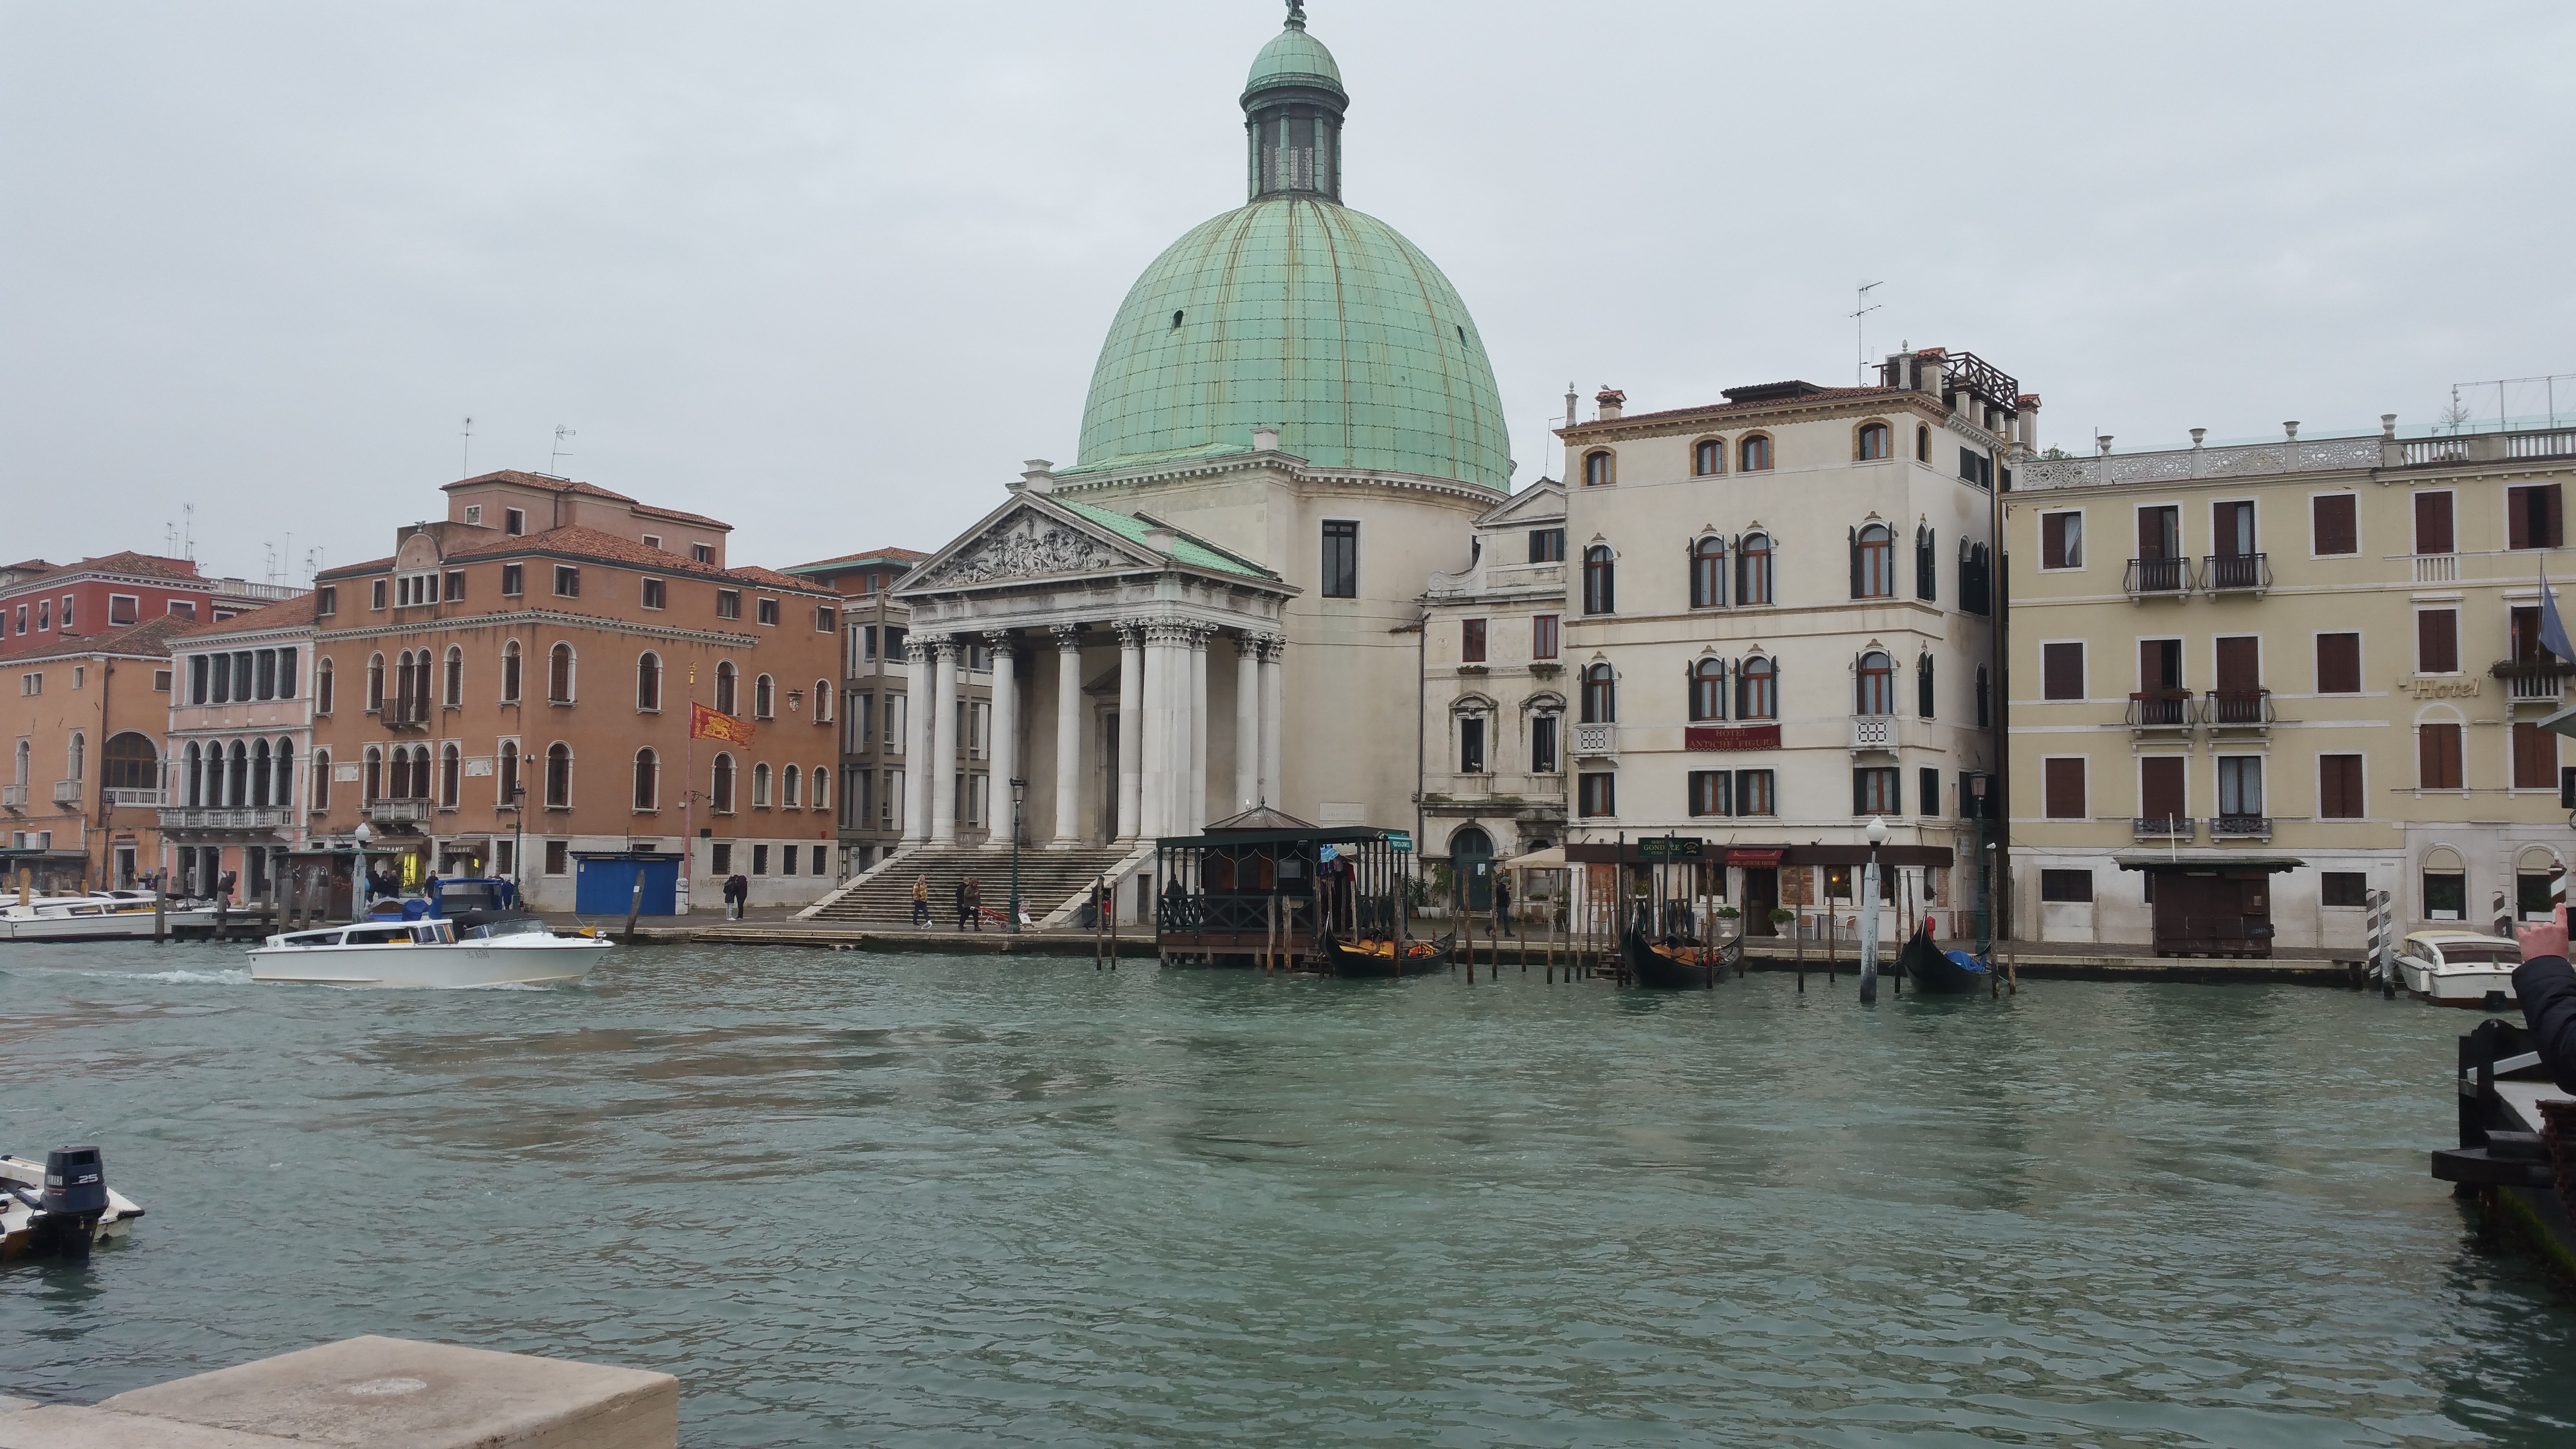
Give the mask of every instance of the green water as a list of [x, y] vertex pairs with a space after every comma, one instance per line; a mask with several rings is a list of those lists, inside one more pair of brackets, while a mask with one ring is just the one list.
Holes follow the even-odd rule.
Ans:
[[1068, 962], [677, 948], [619, 951], [585, 988], [406, 994], [252, 985], [223, 947], [0, 946], [0, 1145], [93, 1141], [149, 1218], [89, 1265], [0, 1272], [0, 1392], [74, 1401], [354, 1333], [390, 1333], [663, 1369], [683, 1378], [686, 1445], [1321, 1445], [2316, 1446], [2576, 1443], [2576, 1319], [2517, 1258], [2481, 1251], [2423, 1156], [2453, 1132], [2444, 1069], [2468, 1015], [2319, 988], [2035, 983], [2016, 1000], [1850, 1002], [1773, 976], [1672, 996], [1506, 979], [1352, 983]]

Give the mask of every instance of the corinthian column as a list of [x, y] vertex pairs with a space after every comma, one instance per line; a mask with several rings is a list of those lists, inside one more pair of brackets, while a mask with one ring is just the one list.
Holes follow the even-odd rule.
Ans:
[[1010, 797], [1008, 781], [1020, 775], [1019, 712], [1016, 679], [1015, 637], [1008, 631], [994, 631], [985, 635], [993, 656], [990, 705], [991, 739], [987, 798], [991, 816], [987, 844], [1010, 844], [1008, 808]]
[[1287, 809], [1282, 769], [1285, 637], [1270, 635], [1261, 639], [1261, 787], [1263, 798], [1271, 804]]
[[1171, 626], [1155, 622], [1146, 626], [1143, 654], [1141, 833], [1146, 839], [1170, 834], [1170, 802], [1174, 777], [1172, 741], [1172, 672]]
[[1081, 660], [1082, 632], [1080, 625], [1060, 625], [1053, 628], [1058, 654], [1056, 710], [1055, 787], [1055, 828], [1052, 842], [1061, 848], [1079, 845], [1083, 837], [1079, 819], [1082, 775], [1082, 697]]
[[958, 723], [956, 701], [960, 644], [944, 635], [933, 641], [934, 665], [932, 685], [933, 724], [930, 757], [925, 763], [931, 774], [931, 842], [936, 845], [954, 845], [956, 838]]
[[904, 750], [906, 756], [904, 841], [913, 846], [929, 841], [931, 821], [928, 762], [930, 758], [932, 720], [930, 710], [933, 652], [927, 639], [916, 634], [906, 639], [906, 710]]
[[1116, 625], [1120, 646], [1119, 749], [1117, 781], [1117, 834], [1120, 841], [1134, 841], [1142, 834], [1143, 718], [1145, 707], [1144, 682], [1145, 637], [1143, 624], [1131, 621]]
[[1215, 630], [1206, 626], [1192, 626], [1186, 644], [1189, 672], [1185, 705], [1190, 720], [1187, 777], [1183, 795], [1188, 812], [1181, 829], [1187, 833], [1198, 833], [1208, 820], [1208, 737], [1209, 733], [1208, 646]]
[[1251, 634], [1237, 634], [1234, 638], [1236, 669], [1235, 700], [1235, 812], [1251, 809], [1260, 802], [1260, 712], [1259, 647]]

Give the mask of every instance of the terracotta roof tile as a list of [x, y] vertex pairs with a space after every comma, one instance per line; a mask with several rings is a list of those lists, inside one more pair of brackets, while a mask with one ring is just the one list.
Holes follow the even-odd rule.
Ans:
[[57, 635], [9, 658], [12, 666], [47, 658], [73, 658], [95, 655], [159, 656], [169, 653], [169, 642], [194, 621], [176, 616], [165, 616], [95, 634]]
[[732, 531], [732, 525], [705, 515], [639, 503], [634, 505], [633, 510], [639, 516], [668, 519], [698, 524], [728, 532]]
[[789, 567], [785, 572], [800, 573], [824, 570], [837, 566], [880, 561], [903, 562], [908, 563], [922, 561], [932, 556], [929, 552], [895, 547], [888, 547], [850, 554]]
[[812, 583], [767, 568], [749, 567], [721, 569], [591, 528], [569, 526], [478, 548], [447, 558], [448, 564], [534, 553], [551, 553], [637, 567], [658, 572], [737, 581], [810, 593], [819, 591]]
[[110, 555], [86, 558], [69, 568], [84, 571], [114, 572], [191, 581], [199, 581], [202, 577], [194, 561], [150, 555], [132, 551], [122, 551]]
[[709, 516], [642, 503], [632, 497], [591, 483], [515, 470], [504, 469], [442, 486], [444, 491], [490, 482], [505, 482], [551, 492], [575, 494], [629, 504], [638, 515], [694, 523], [731, 532], [732, 525]]
[[1583, 423], [1557, 430], [1560, 437], [1573, 437], [1597, 430], [1629, 429], [1641, 424], [1778, 410], [1785, 408], [1880, 397], [1927, 396], [1889, 387], [1822, 388], [1811, 393], [1740, 403], [1721, 402]]
[[312, 590], [298, 597], [273, 603], [237, 614], [227, 619], [195, 622], [177, 632], [180, 637], [192, 638], [200, 636], [290, 628], [311, 624], [316, 619], [317, 595]]

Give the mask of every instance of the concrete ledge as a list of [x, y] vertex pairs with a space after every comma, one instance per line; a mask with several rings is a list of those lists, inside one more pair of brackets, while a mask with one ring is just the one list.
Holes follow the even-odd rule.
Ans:
[[43, 1406], [0, 1416], [0, 1449], [286, 1449], [294, 1440], [166, 1419], [72, 1406]]
[[36, 1401], [0, 1395], [0, 1413], [9, 1413], [39, 1407]]
[[[671, 1375], [369, 1335], [116, 1395], [99, 1406], [101, 1433], [122, 1419], [167, 1429], [169, 1421], [250, 1436], [242, 1439], [98, 1438], [84, 1444], [247, 1446], [284, 1440], [390, 1449], [677, 1449], [678, 1381]], [[40, 1408], [0, 1419], [0, 1433], [23, 1434], [29, 1421], [56, 1411]], [[27, 1438], [28, 1449], [63, 1445], [65, 1440]], [[0, 1439], [0, 1449], [18, 1449], [19, 1439]]]

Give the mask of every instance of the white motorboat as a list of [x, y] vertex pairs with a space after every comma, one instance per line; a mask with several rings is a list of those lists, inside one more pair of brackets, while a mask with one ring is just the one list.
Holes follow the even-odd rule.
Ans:
[[2516, 1004], [2511, 975], [2522, 960], [2517, 942], [2475, 932], [2435, 930], [2409, 934], [2401, 944], [2397, 960], [2408, 992], [2438, 1005], [2501, 1010]]
[[[0, 909], [0, 940], [79, 941], [154, 937], [156, 930], [154, 898], [148, 894], [122, 891], [73, 896], [35, 898], [22, 905], [12, 900]], [[217, 914], [213, 906], [168, 902], [161, 912], [163, 929], [211, 927]]]
[[75, 1146], [52, 1151], [44, 1164], [13, 1156], [0, 1156], [0, 1261], [41, 1254], [84, 1254], [95, 1242], [126, 1235], [145, 1209], [105, 1184], [102, 1158], [96, 1146]]
[[592, 933], [559, 937], [533, 916], [515, 913], [459, 929], [459, 922], [444, 917], [366, 922], [273, 935], [248, 952], [254, 981], [379, 987], [456, 988], [569, 981], [581, 979], [611, 942]]

